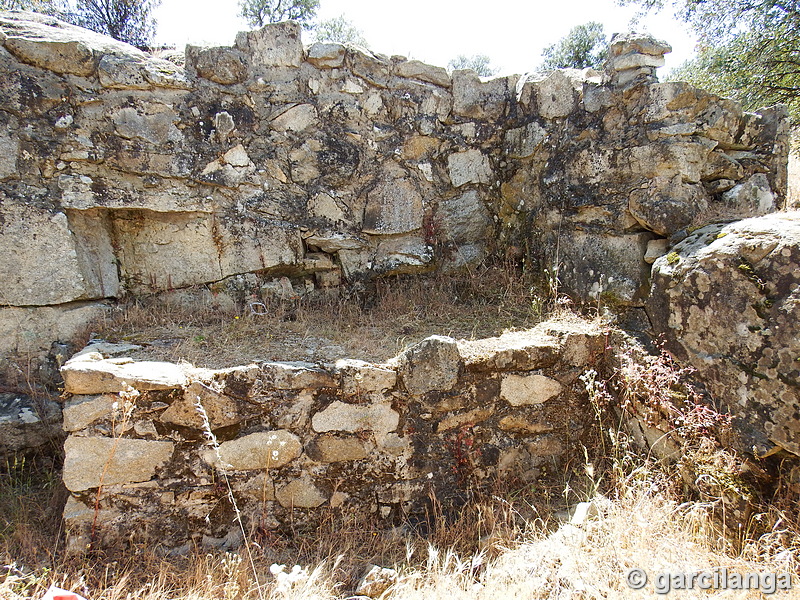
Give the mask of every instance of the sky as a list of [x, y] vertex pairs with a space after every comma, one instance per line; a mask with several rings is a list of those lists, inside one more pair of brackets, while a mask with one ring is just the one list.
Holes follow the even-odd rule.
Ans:
[[[632, 29], [630, 23], [637, 13], [636, 7], [619, 7], [614, 0], [490, 0], [479, 3], [472, 0], [404, 0], [397, 2], [384, 2], [373, 0], [321, 0], [318, 19], [327, 19], [343, 15], [363, 32], [373, 51], [388, 55], [401, 55], [439, 66], [446, 66], [449, 60], [460, 54], [486, 54], [502, 75], [534, 71], [541, 61], [542, 50], [567, 34], [572, 27], [591, 21], [603, 22], [607, 35]], [[180, 49], [187, 43], [199, 45], [232, 45], [237, 32], [249, 28], [238, 15], [238, 0], [163, 0], [155, 14], [158, 24], [156, 40], [159, 44], [174, 44]], [[696, 40], [685, 23], [677, 21], [669, 9], [642, 19], [634, 30], [647, 32], [672, 45], [674, 51], [666, 56], [665, 73], [692, 56]], [[310, 34], [304, 31], [304, 42], [310, 43]]]

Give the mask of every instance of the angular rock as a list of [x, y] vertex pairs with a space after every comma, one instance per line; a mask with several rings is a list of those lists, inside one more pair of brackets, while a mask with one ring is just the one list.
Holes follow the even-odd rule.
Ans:
[[656, 178], [649, 183], [645, 189], [634, 190], [630, 195], [628, 207], [631, 213], [642, 226], [662, 236], [667, 237], [693, 223], [709, 206], [709, 199], [703, 186], [683, 183], [680, 174], [671, 179]]
[[170, 442], [120, 438], [90, 437], [80, 437], [73, 435], [66, 439], [64, 447], [65, 453], [63, 473], [63, 481], [68, 490], [76, 493], [101, 486], [149, 481], [154, 477], [158, 469], [171, 459], [174, 451], [174, 444]]
[[119, 402], [119, 398], [113, 395], [104, 394], [97, 396], [74, 396], [68, 400], [63, 409], [63, 427], [64, 431], [72, 433], [83, 429], [97, 421], [111, 416], [113, 412], [115, 403]]
[[393, 168], [384, 170], [383, 177], [372, 190], [368, 191], [362, 231], [366, 233], [381, 235], [405, 233], [415, 231], [422, 227], [424, 215], [422, 197], [416, 185], [400, 171]]
[[290, 108], [275, 118], [272, 122], [273, 128], [278, 131], [289, 131], [300, 132], [307, 129], [317, 122], [317, 110], [311, 104], [301, 104]]
[[357, 395], [375, 392], [381, 392], [393, 388], [397, 381], [397, 374], [395, 370], [386, 365], [374, 364], [352, 359], [340, 359], [335, 364], [335, 368], [341, 379], [342, 391], [348, 395]]
[[390, 404], [380, 403], [365, 405], [347, 404], [337, 400], [321, 411], [312, 416], [312, 428], [319, 433], [332, 432], [336, 431], [354, 433], [368, 431], [383, 434], [395, 431], [399, 423], [399, 414], [391, 408]]
[[310, 46], [307, 58], [308, 62], [319, 68], [336, 68], [341, 67], [344, 61], [345, 53], [345, 48], [342, 44], [336, 43], [325, 43], [317, 42]]
[[395, 74], [400, 77], [415, 79], [437, 85], [443, 87], [450, 87], [451, 83], [451, 79], [447, 72], [444, 68], [428, 65], [416, 60], [403, 61], [395, 65]]
[[397, 369], [406, 390], [413, 395], [419, 395], [432, 391], [449, 391], [456, 385], [463, 368], [463, 362], [456, 341], [451, 338], [442, 336], [430, 336], [406, 351], [394, 360], [397, 361]]
[[323, 504], [328, 499], [326, 495], [314, 485], [313, 481], [309, 478], [301, 478], [293, 480], [288, 484], [276, 490], [275, 497], [281, 505], [286, 508], [316, 508]]
[[178, 365], [164, 362], [144, 361], [134, 362], [124, 358], [120, 364], [116, 359], [104, 359], [100, 353], [92, 352], [72, 358], [60, 369], [64, 380], [65, 392], [74, 395], [89, 395], [120, 392], [130, 387], [140, 391], [176, 389], [182, 387], [187, 381], [186, 374]]
[[228, 469], [236, 471], [279, 468], [299, 457], [302, 451], [302, 445], [298, 437], [284, 429], [274, 431], [253, 433], [233, 440], [220, 443], [218, 450], [212, 449], [203, 452], [203, 459], [209, 464], [217, 468]]
[[298, 67], [302, 64], [304, 55], [301, 37], [301, 28], [298, 22], [292, 21], [268, 24], [258, 30], [241, 32], [236, 36], [236, 48], [247, 54], [252, 65], [258, 71], [273, 67]]
[[311, 363], [297, 362], [271, 362], [261, 364], [261, 369], [264, 376], [266, 385], [274, 389], [317, 389], [338, 387], [338, 380], [330, 373]]
[[501, 117], [506, 111], [510, 96], [509, 87], [509, 78], [500, 78], [485, 82], [472, 70], [457, 70], [452, 73], [453, 112], [457, 115], [468, 118], [493, 120]]
[[537, 374], [525, 375], [507, 374], [502, 377], [500, 394], [501, 398], [514, 407], [541, 404], [559, 395], [563, 390], [563, 386], [557, 381], [551, 378]]
[[53, 442], [58, 439], [60, 432], [61, 410], [59, 404], [46, 398], [32, 398], [26, 395], [20, 394], [2, 393], [0, 397], [0, 456], [37, 448]]
[[308, 451], [309, 455], [316, 461], [328, 463], [361, 460], [367, 458], [367, 453], [363, 443], [357, 437], [347, 438], [342, 438], [326, 436], [322, 436], [315, 439], [312, 443]]
[[800, 456], [800, 421], [798, 417], [800, 370], [800, 337], [797, 332], [800, 285], [800, 213], [789, 212], [748, 219], [726, 225], [710, 225], [695, 232], [654, 263], [651, 297], [647, 304], [647, 312], [656, 332], [664, 335], [670, 351], [681, 361], [694, 367], [706, 388], [734, 417], [734, 424], [740, 436], [738, 447], [744, 452], [762, 454], [776, 445]]
[[492, 182], [493, 173], [487, 156], [483, 154], [480, 150], [474, 149], [455, 153], [448, 155], [448, 170], [451, 181], [454, 187], [459, 187], [468, 183], [484, 184]]
[[460, 196], [440, 202], [437, 213], [438, 221], [444, 241], [459, 244], [467, 244], [486, 240], [488, 231], [491, 224], [491, 217], [478, 192], [471, 189]]
[[775, 200], [776, 196], [771, 189], [769, 182], [765, 174], [761, 173], [756, 173], [742, 183], [735, 186], [722, 194], [726, 214], [732, 217], [742, 217], [757, 216], [773, 212], [776, 208]]
[[356, 588], [355, 592], [357, 595], [366, 596], [372, 598], [378, 598], [399, 580], [399, 575], [394, 569], [382, 568], [376, 565], [371, 565], [368, 571], [361, 580]]
[[577, 100], [576, 86], [572, 79], [559, 69], [551, 73], [544, 79], [536, 83], [535, 90], [535, 96], [537, 101], [539, 114], [546, 119], [565, 118], [575, 109]]
[[242, 83], [247, 78], [247, 57], [240, 51], [234, 48], [226, 47], [216, 47], [206, 48], [187, 45], [186, 50], [186, 58], [187, 66], [193, 67], [199, 76], [219, 84], [228, 85]]
[[[159, 420], [163, 423], [204, 430], [209, 426], [212, 430], [237, 424], [242, 420], [238, 404], [234, 399], [219, 393], [208, 387], [198, 382], [194, 382], [185, 387], [183, 397], [176, 400], [159, 416]], [[203, 412], [199, 411], [198, 404], [202, 406]]]

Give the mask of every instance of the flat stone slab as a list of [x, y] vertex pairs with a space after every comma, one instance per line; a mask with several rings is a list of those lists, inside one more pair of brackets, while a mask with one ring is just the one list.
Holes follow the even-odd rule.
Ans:
[[140, 391], [178, 389], [187, 383], [186, 373], [180, 366], [172, 363], [150, 361], [134, 362], [127, 359], [121, 359], [124, 363], [114, 359], [105, 359], [99, 352], [90, 352], [76, 357], [67, 362], [61, 370], [65, 385], [65, 392], [76, 395], [88, 395], [121, 392], [129, 386]]

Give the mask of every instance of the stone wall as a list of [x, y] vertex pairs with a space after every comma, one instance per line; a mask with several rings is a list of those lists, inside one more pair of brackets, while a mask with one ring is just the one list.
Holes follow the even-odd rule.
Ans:
[[92, 320], [104, 317], [110, 303], [125, 297], [194, 286], [242, 300], [275, 292], [274, 278], [290, 276], [296, 293], [392, 274], [453, 270], [495, 254], [522, 261], [581, 300], [601, 296], [627, 306], [642, 306], [649, 287], [649, 263], [689, 229], [722, 214], [727, 218], [763, 214], [783, 205], [786, 184], [786, 116], [780, 107], [744, 114], [739, 105], [683, 83], [658, 83], [654, 74], [669, 46], [643, 36], [616, 37], [605, 73], [560, 70], [540, 79], [514, 75], [485, 82], [471, 71], [452, 72], [401, 57], [387, 57], [335, 44], [302, 45], [299, 26], [286, 22], [239, 34], [232, 47], [187, 47], [184, 66], [153, 57], [105, 37], [27, 12], [0, 14], [0, 220], [0, 357], [47, 355], [53, 342], [72, 342]]
[[[303, 531], [334, 515], [387, 527], [407, 522], [425, 524], [439, 509], [446, 515], [458, 510], [474, 493], [531, 484], [544, 492], [550, 484], [561, 493], [569, 459], [585, 443], [594, 414], [580, 377], [588, 367], [604, 371], [606, 333], [594, 325], [578, 321], [545, 323], [532, 330], [471, 342], [432, 336], [383, 365], [343, 359], [328, 367], [303, 363], [270, 362], [214, 371], [162, 363], [135, 362], [124, 356], [130, 345], [91, 344], [62, 368], [67, 393], [72, 395], [64, 407], [65, 448], [64, 483], [71, 493], [64, 512], [70, 550], [81, 551], [89, 544], [148, 543], [179, 551], [186, 543], [230, 548], [242, 541], [226, 485], [229, 481], [247, 531], [281, 529]], [[219, 450], [208, 437], [213, 431]]]

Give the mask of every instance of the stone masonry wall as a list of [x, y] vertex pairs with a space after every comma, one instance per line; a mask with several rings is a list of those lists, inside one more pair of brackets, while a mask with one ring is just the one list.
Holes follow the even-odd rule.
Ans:
[[[544, 323], [531, 330], [468, 343], [434, 335], [383, 365], [343, 359], [332, 366], [271, 362], [213, 371], [165, 363], [134, 362], [124, 356], [130, 345], [91, 344], [63, 367], [66, 391], [71, 396], [64, 408], [65, 447], [64, 482], [71, 494], [64, 512], [70, 550], [82, 551], [90, 544], [149, 543], [177, 551], [192, 544], [230, 548], [242, 541], [225, 480], [227, 476], [248, 531], [281, 529], [304, 530], [335, 514], [384, 527], [410, 522], [424, 523], [434, 515], [433, 497], [445, 515], [458, 510], [475, 492], [530, 483], [544, 492], [550, 483], [562, 490], [565, 465], [586, 439], [594, 414], [579, 376], [589, 367], [604, 371], [606, 334], [597, 327], [582, 322]], [[210, 428], [219, 444], [217, 452], [207, 435]]]
[[158, 59], [110, 39], [32, 13], [0, 13], [0, 358], [46, 355], [54, 342], [69, 342], [119, 298], [195, 286], [206, 302], [288, 292], [274, 280], [289, 276], [295, 294], [390, 274], [456, 269], [494, 254], [525, 262], [582, 300], [603, 295], [627, 306], [641, 306], [647, 294], [650, 262], [690, 228], [718, 216], [745, 217], [773, 211], [784, 202], [786, 179], [786, 117], [780, 107], [744, 114], [739, 105], [683, 83], [658, 83], [654, 74], [669, 47], [648, 37], [615, 37], [606, 71], [557, 71], [541, 79], [513, 75], [484, 82], [471, 71], [447, 71], [400, 57], [387, 57], [335, 44], [303, 46], [298, 25], [285, 22], [238, 35], [232, 47], [187, 47], [184, 66]]

